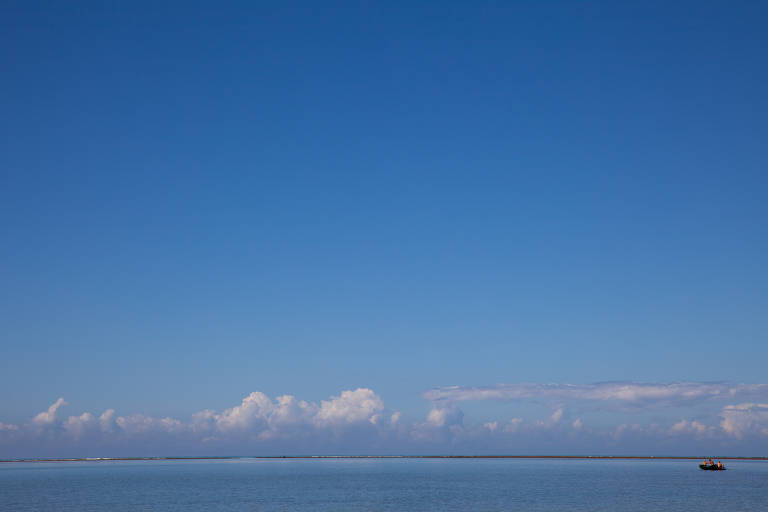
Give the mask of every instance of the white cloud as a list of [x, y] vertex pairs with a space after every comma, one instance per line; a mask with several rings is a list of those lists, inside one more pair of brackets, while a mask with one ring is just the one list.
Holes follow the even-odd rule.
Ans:
[[695, 420], [690, 421], [683, 419], [673, 425], [670, 429], [670, 433], [675, 434], [701, 436], [711, 433], [714, 429], [713, 427], [709, 427]]
[[33, 418], [32, 423], [39, 426], [46, 426], [51, 425], [55, 423], [57, 418], [57, 412], [59, 408], [67, 404], [64, 399], [60, 397], [45, 411], [39, 413]]
[[96, 418], [91, 413], [85, 412], [79, 416], [71, 416], [63, 423], [63, 427], [67, 434], [76, 439], [81, 438], [85, 433], [87, 431], [96, 426], [97, 422]]
[[454, 406], [443, 406], [439, 407], [435, 407], [429, 411], [426, 422], [429, 426], [436, 427], [441, 427], [453, 425], [460, 425], [463, 421], [463, 412]]
[[722, 420], [720, 423], [721, 428], [729, 435], [740, 439], [749, 435], [753, 435], [768, 436], [768, 404], [758, 403], [740, 403], [742, 404], [729, 405], [725, 406], [720, 414]]
[[550, 417], [545, 420], [537, 420], [533, 425], [538, 428], [545, 429], [552, 428], [558, 425], [563, 417], [564, 411], [562, 407], [558, 407], [551, 415]]
[[353, 391], [343, 391], [339, 397], [333, 397], [328, 401], [321, 401], [321, 406], [315, 415], [314, 422], [322, 426], [335, 426], [365, 422], [376, 424], [381, 413], [384, 409], [383, 401], [372, 390], [365, 388], [359, 388]]
[[424, 393], [425, 398], [432, 401], [450, 401], [454, 402], [486, 400], [499, 400], [514, 401], [535, 399], [556, 401], [569, 400], [595, 401], [605, 403], [613, 403], [621, 407], [654, 407], [677, 406], [708, 401], [732, 401], [739, 398], [750, 397], [768, 397], [768, 384], [698, 383], [694, 382], [660, 383], [608, 382], [585, 385], [555, 384], [527, 384], [501, 385], [485, 387], [462, 387], [458, 386], [435, 388]]
[[267, 422], [268, 426], [271, 431], [278, 431], [286, 429], [290, 429], [298, 425], [304, 425], [309, 424], [317, 413], [319, 408], [316, 404], [301, 400], [297, 400], [293, 395], [284, 395], [276, 398], [276, 402], [269, 414], [267, 418]]
[[216, 425], [219, 430], [226, 431], [240, 430], [241, 431], [259, 429], [263, 429], [266, 424], [268, 416], [275, 406], [266, 394], [259, 392], [252, 392], [242, 400], [241, 404], [226, 410], [220, 415], [215, 418]]
[[209, 409], [207, 409], [193, 414], [191, 423], [190, 424], [190, 429], [195, 432], [206, 434], [212, 432], [215, 427], [215, 423], [217, 416], [216, 412]]
[[[600, 413], [607, 401], [657, 406], [676, 401], [690, 405], [686, 400], [714, 400], [714, 396], [737, 397], [761, 390], [757, 386], [714, 384], [639, 385], [614, 383], [609, 385], [577, 386], [547, 386], [523, 385], [514, 389], [508, 386], [482, 390], [475, 394], [471, 389], [441, 388], [428, 395], [435, 399], [421, 422], [405, 420], [400, 412], [388, 410], [379, 396], [368, 388], [347, 390], [318, 403], [302, 400], [288, 394], [273, 399], [260, 392], [251, 392], [237, 404], [220, 412], [207, 409], [194, 413], [188, 421], [140, 414], [120, 415], [110, 408], [99, 415], [88, 412], [61, 418], [60, 411], [66, 403], [62, 397], [22, 426], [0, 423], [0, 455], [7, 455], [14, 446], [90, 446], [188, 446], [190, 452], [201, 453], [200, 448], [234, 450], [251, 445], [261, 451], [276, 447], [283, 453], [335, 450], [353, 441], [373, 452], [381, 446], [390, 446], [394, 452], [432, 450], [446, 446], [453, 450], [493, 449], [530, 451], [535, 444], [546, 449], [568, 442], [591, 443], [591, 447], [653, 447], [665, 442], [699, 442], [744, 443], [768, 447], [768, 403], [757, 401], [723, 403], [718, 417], [709, 412], [711, 420], [703, 419], [711, 407], [696, 412], [697, 419], [647, 425], [627, 422], [617, 426], [605, 423], [612, 413], [599, 419], [598, 426], [584, 427], [582, 417], [568, 418], [573, 404], [564, 397], [603, 400], [587, 414]], [[550, 399], [550, 414], [537, 421], [517, 417], [505, 422], [486, 418], [466, 418], [458, 403], [476, 396], [490, 397], [525, 396]]]
[[129, 416], [120, 416], [116, 418], [115, 422], [120, 429], [127, 435], [132, 436], [147, 434], [165, 433], [170, 434], [184, 432], [188, 427], [178, 420], [169, 417], [161, 418], [155, 418], [140, 414], [136, 414]]
[[[191, 421], [186, 423], [170, 417], [157, 418], [141, 414], [118, 416], [114, 409], [108, 409], [97, 417], [89, 412], [59, 420], [56, 413], [66, 402], [61, 397], [45, 411], [38, 414], [28, 424], [42, 434], [42, 427], [57, 427], [70, 439], [79, 440], [88, 436], [109, 436], [113, 439], [130, 438], [135, 439], [158, 435], [185, 435], [200, 436], [209, 441], [220, 441], [230, 439], [247, 439], [256, 440], [285, 439], [298, 435], [304, 435], [329, 429], [337, 431], [345, 427], [359, 425], [381, 428], [385, 410], [382, 399], [370, 389], [361, 388], [354, 390], [347, 390], [318, 404], [298, 399], [290, 395], [279, 396], [274, 401], [262, 392], [252, 392], [237, 405], [220, 412], [205, 410], [193, 414]], [[393, 428], [401, 418], [400, 412], [394, 412], [384, 422], [383, 428]], [[0, 424], [0, 431], [20, 430], [16, 426]], [[50, 433], [57, 429], [45, 428]]]
[[113, 432], [116, 426], [115, 413], [115, 409], [106, 409], [100, 416], [98, 421], [101, 431], [106, 433]]
[[466, 433], [463, 424], [464, 416], [463, 412], [451, 403], [442, 402], [434, 404], [428, 413], [425, 422], [412, 425], [409, 434], [413, 439], [430, 443], [449, 442], [458, 437], [462, 436]]

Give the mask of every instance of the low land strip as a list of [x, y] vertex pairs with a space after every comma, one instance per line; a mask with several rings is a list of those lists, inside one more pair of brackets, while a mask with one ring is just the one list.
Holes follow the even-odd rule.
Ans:
[[579, 459], [586, 460], [590, 459], [607, 460], [699, 460], [711, 458], [719, 460], [768, 461], [768, 457], [755, 456], [751, 457], [727, 456], [634, 456], [582, 455], [293, 455], [291, 456], [201, 456], [155, 457], [106, 457], [84, 458], [34, 458], [0, 459], [0, 463], [49, 462], [104, 462], [127, 461], [163, 461], [186, 460], [218, 460], [261, 459], [265, 460], [278, 459]]

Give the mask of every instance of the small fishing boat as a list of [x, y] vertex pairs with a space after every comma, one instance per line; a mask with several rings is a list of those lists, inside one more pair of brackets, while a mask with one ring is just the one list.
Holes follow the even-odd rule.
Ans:
[[726, 470], [725, 466], [719, 466], [716, 464], [699, 464], [700, 469], [705, 470]]

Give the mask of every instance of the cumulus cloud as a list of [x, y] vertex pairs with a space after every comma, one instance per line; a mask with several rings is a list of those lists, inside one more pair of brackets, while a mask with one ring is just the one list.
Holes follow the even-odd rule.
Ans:
[[[435, 388], [424, 392], [423, 396], [435, 404], [433, 412], [449, 406], [454, 408], [463, 402], [494, 400], [508, 402], [529, 402], [549, 405], [553, 411], [549, 417], [526, 422], [513, 422], [502, 428], [484, 428], [488, 433], [505, 432], [518, 435], [549, 431], [552, 435], [569, 433], [581, 436], [592, 435], [598, 438], [603, 436], [614, 443], [629, 439], [659, 442], [674, 439], [680, 440], [745, 439], [768, 438], [768, 406], [763, 399], [768, 399], [768, 384], [757, 384], [714, 382], [677, 382], [665, 383], [603, 382], [583, 385], [561, 384], [533, 384], [529, 383], [475, 387], [454, 386]], [[598, 429], [585, 429], [582, 417], [566, 423], [568, 411], [573, 409], [600, 414], [634, 414], [663, 408], [682, 411], [695, 409], [698, 416], [709, 416], [709, 420], [695, 419], [684, 419], [664, 425], [623, 422], [617, 426], [604, 425]], [[711, 405], [717, 405], [722, 408], [718, 418], [711, 414]]]
[[[219, 437], [234, 434], [254, 435], [262, 439], [278, 438], [322, 428], [339, 429], [362, 424], [376, 425], [381, 419], [385, 409], [381, 398], [368, 388], [360, 388], [355, 390], [347, 390], [318, 404], [298, 399], [291, 395], [278, 396], [274, 401], [262, 392], [254, 392], [245, 397], [239, 405], [225, 410], [221, 414], [208, 410], [194, 414], [191, 427], [193, 431], [207, 432]], [[396, 423], [400, 416], [395, 413], [390, 418], [390, 423]]]
[[298, 399], [290, 395], [280, 396], [273, 400], [262, 392], [253, 392], [244, 397], [239, 404], [220, 412], [205, 410], [195, 413], [187, 423], [171, 417], [153, 417], [142, 414], [118, 415], [114, 409], [108, 409], [99, 415], [88, 412], [59, 419], [60, 409], [68, 404], [60, 397], [45, 410], [34, 416], [29, 423], [21, 427], [0, 422], [0, 441], [11, 439], [10, 435], [17, 432], [30, 441], [43, 434], [50, 440], [61, 434], [63, 440], [80, 441], [86, 439], [108, 441], [154, 439], [160, 437], [216, 442], [224, 442], [236, 440], [266, 441], [308, 436], [322, 436], [323, 431], [338, 435], [351, 428], [380, 432], [397, 427], [401, 416], [399, 412], [388, 414], [380, 397], [370, 389], [360, 388], [346, 391], [319, 404]]
[[539, 428], [550, 428], [554, 427], [558, 425], [562, 419], [564, 415], [564, 409], [561, 407], [557, 407], [548, 419], [542, 420], [538, 420], [533, 424]]
[[454, 406], [448, 406], [446, 407], [436, 407], [430, 410], [427, 417], [427, 424], [436, 427], [441, 427], [461, 424], [463, 421], [463, 412]]
[[749, 435], [768, 436], [768, 404], [760, 403], [740, 403], [742, 404], [726, 405], [721, 412], [722, 421], [720, 423], [721, 428], [730, 436], [741, 439]]
[[353, 391], [343, 391], [340, 396], [334, 397], [328, 401], [321, 401], [321, 406], [314, 418], [316, 423], [320, 425], [343, 425], [364, 422], [377, 423], [384, 408], [382, 400], [371, 390], [364, 387]]
[[222, 414], [215, 416], [215, 423], [218, 430], [225, 431], [232, 431], [261, 430], [266, 426], [268, 417], [274, 408], [274, 404], [268, 396], [260, 392], [252, 392], [242, 400], [241, 404], [226, 410]]
[[487, 400], [519, 401], [524, 400], [547, 400], [554, 401], [577, 400], [599, 402], [605, 404], [613, 404], [620, 407], [662, 407], [688, 405], [709, 401], [731, 401], [754, 397], [768, 397], [768, 384], [745, 384], [685, 382], [661, 383], [608, 382], [584, 385], [558, 384], [525, 384], [501, 385], [482, 387], [468, 387], [454, 386], [431, 389], [423, 394], [426, 399], [433, 401], [446, 401], [457, 402]]
[[314, 404], [303, 400], [299, 400], [291, 395], [284, 395], [276, 398], [275, 406], [268, 417], [268, 424], [271, 429], [278, 430], [286, 426], [309, 423], [318, 411], [318, 407]]
[[706, 425], [696, 420], [687, 420], [683, 419], [670, 427], [670, 433], [676, 435], [680, 435], [695, 436], [699, 437], [703, 436], [710, 435], [714, 432], [715, 427]]
[[63, 423], [63, 427], [67, 434], [77, 439], [81, 437], [89, 430], [95, 427], [97, 420], [91, 413], [85, 412], [79, 416], [71, 416]]
[[105, 433], [114, 432], [116, 425], [116, 414], [114, 409], [108, 409], [100, 415], [98, 422], [101, 431]]
[[466, 432], [463, 424], [464, 420], [464, 413], [452, 403], [435, 403], [427, 414], [426, 421], [412, 425], [410, 432], [410, 436], [415, 440], [432, 443], [449, 442], [457, 437], [463, 436]]
[[33, 418], [32, 423], [38, 426], [46, 426], [54, 424], [56, 422], [58, 409], [66, 404], [65, 400], [60, 397], [45, 411], [39, 413]]
[[147, 434], [162, 433], [168, 434], [181, 433], [187, 430], [189, 427], [178, 420], [168, 417], [162, 418], [155, 418], [141, 414], [136, 414], [129, 416], [118, 416], [115, 421], [121, 432], [129, 436], [138, 436]]
[[[618, 447], [645, 446], [654, 451], [660, 446], [695, 446], [683, 444], [698, 440], [702, 443], [733, 443], [737, 446], [768, 446], [768, 404], [764, 401], [736, 401], [731, 399], [763, 393], [764, 385], [679, 383], [675, 384], [642, 384], [610, 383], [585, 386], [542, 385], [497, 386], [489, 388], [439, 388], [424, 394], [433, 401], [421, 417], [405, 419], [402, 413], [388, 409], [373, 390], [366, 388], [347, 390], [318, 403], [287, 395], [272, 398], [258, 391], [247, 394], [239, 403], [219, 411], [205, 409], [191, 415], [188, 420], [139, 414], [118, 414], [114, 409], [63, 416], [62, 411], [67, 404], [61, 397], [24, 424], [0, 423], [0, 458], [9, 454], [14, 447], [27, 446], [29, 450], [42, 450], [41, 446], [72, 446], [73, 452], [89, 446], [111, 447], [130, 446], [164, 451], [169, 446], [186, 447], [183, 453], [222, 453], [234, 453], [244, 448], [260, 452], [279, 449], [281, 453], [328, 453], [357, 440], [356, 449], [374, 453], [382, 446], [395, 453], [420, 453], [438, 450], [481, 452], [513, 451], [522, 452], [554, 450], [558, 446], [568, 448], [567, 442], [588, 443], [597, 452], [604, 453]], [[513, 400], [535, 399], [549, 404], [550, 412], [540, 417], [504, 419], [466, 417], [459, 404], [477, 398]], [[630, 416], [644, 410], [640, 406], [663, 407], [673, 403], [687, 405], [706, 403], [693, 417], [686, 415], [647, 425]], [[602, 406], [587, 413], [601, 415], [586, 429], [582, 413], [572, 419], [573, 403], [578, 400], [592, 400], [601, 403], [627, 403], [639, 406], [606, 415]]]

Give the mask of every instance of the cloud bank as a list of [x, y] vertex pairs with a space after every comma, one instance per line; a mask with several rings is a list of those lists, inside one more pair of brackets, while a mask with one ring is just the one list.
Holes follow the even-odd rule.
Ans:
[[[586, 385], [534, 384], [435, 388], [422, 394], [431, 404], [421, 418], [405, 419], [401, 412], [386, 407], [380, 396], [368, 388], [349, 389], [318, 403], [283, 395], [273, 399], [258, 390], [250, 393], [234, 406], [220, 411], [205, 409], [185, 420], [139, 414], [121, 415], [111, 408], [99, 413], [62, 414], [68, 405], [62, 397], [24, 424], [0, 423], [0, 458], [73, 456], [242, 455], [477, 453], [559, 454], [696, 454], [722, 450], [741, 455], [763, 454], [768, 447], [768, 384], [692, 383], [627, 383], [615, 382]], [[528, 401], [544, 404], [544, 413], [537, 416], [486, 413], [485, 417], [470, 417], [459, 407], [462, 402], [500, 400], [507, 404]], [[582, 403], [599, 403], [602, 410], [616, 410], [637, 420], [615, 424], [584, 413]], [[643, 421], [648, 411], [666, 410], [668, 421]], [[685, 415], [701, 405], [714, 412]]]
[[487, 400], [497, 400], [514, 401], [535, 399], [553, 401], [572, 401], [576, 400], [598, 402], [621, 408], [636, 407], [640, 408], [681, 406], [700, 403], [706, 401], [741, 400], [768, 396], [768, 384], [735, 384], [719, 382], [711, 383], [686, 382], [664, 383], [604, 382], [587, 385], [555, 384], [527, 384], [501, 385], [482, 387], [466, 387], [456, 386], [435, 388], [424, 393], [424, 397], [432, 401], [446, 401], [457, 402]]

